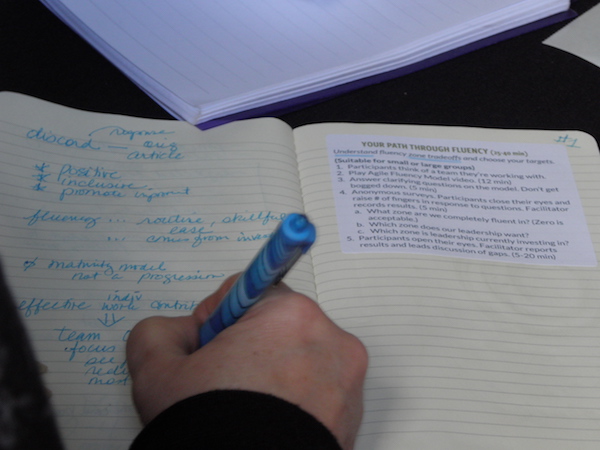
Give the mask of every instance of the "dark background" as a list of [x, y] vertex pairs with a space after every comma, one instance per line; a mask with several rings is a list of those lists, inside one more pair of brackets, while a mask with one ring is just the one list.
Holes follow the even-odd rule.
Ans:
[[[600, 68], [566, 52], [545, 45], [541, 42], [569, 22], [562, 22], [475, 51], [429, 68], [382, 83], [357, 90], [321, 103], [279, 116], [294, 127], [308, 123], [337, 121], [457, 125], [510, 128], [573, 129], [586, 131], [600, 141]], [[172, 118], [166, 112], [36, 0], [0, 0], [0, 90], [9, 90], [27, 94], [68, 106], [92, 111], [116, 113], [153, 118]], [[577, 0], [571, 8], [582, 14], [600, 0]]]

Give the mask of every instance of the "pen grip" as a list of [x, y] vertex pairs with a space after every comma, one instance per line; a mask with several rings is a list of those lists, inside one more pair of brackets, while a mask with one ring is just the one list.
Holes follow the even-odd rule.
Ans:
[[302, 214], [290, 214], [273, 234], [244, 272], [238, 279], [200, 330], [200, 344], [204, 345], [214, 338], [220, 331], [233, 324], [254, 304], [261, 299], [268, 287], [280, 281], [287, 272], [315, 240], [315, 228]]

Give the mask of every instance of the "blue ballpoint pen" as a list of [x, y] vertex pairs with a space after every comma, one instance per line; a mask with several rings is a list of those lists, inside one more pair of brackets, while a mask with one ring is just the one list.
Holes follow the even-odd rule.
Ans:
[[268, 287], [279, 282], [300, 257], [303, 253], [307, 252], [316, 239], [316, 230], [305, 215], [293, 213], [287, 216], [258, 253], [244, 272], [237, 280], [208, 319], [200, 329], [200, 346], [206, 345], [220, 332], [237, 321], [251, 306], [261, 299]]

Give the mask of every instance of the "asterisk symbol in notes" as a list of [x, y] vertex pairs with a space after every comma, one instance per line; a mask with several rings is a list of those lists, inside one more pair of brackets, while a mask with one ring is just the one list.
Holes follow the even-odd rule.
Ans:
[[48, 186], [44, 186], [40, 183], [36, 184], [37, 185], [32, 186], [33, 190], [38, 191], [45, 191], [47, 187]]
[[50, 164], [44, 163], [40, 164], [36, 164], [35, 167], [35, 168], [41, 172], [45, 172], [43, 171], [50, 166], [48, 165]]
[[31, 176], [40, 182], [46, 182], [46, 178], [50, 176], [52, 174], [45, 174], [41, 173], [37, 175], [33, 175]]

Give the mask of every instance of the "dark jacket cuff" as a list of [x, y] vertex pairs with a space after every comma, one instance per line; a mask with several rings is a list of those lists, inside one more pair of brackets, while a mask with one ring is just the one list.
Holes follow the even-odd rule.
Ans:
[[148, 424], [137, 437], [129, 450], [152, 449], [206, 449], [217, 450], [234, 449], [239, 450], [244, 449], [269, 450], [274, 449], [297, 450], [340, 450], [341, 448], [332, 434], [321, 422], [295, 405], [270, 395], [246, 391], [224, 390], [200, 394], [177, 403], [163, 412]]

